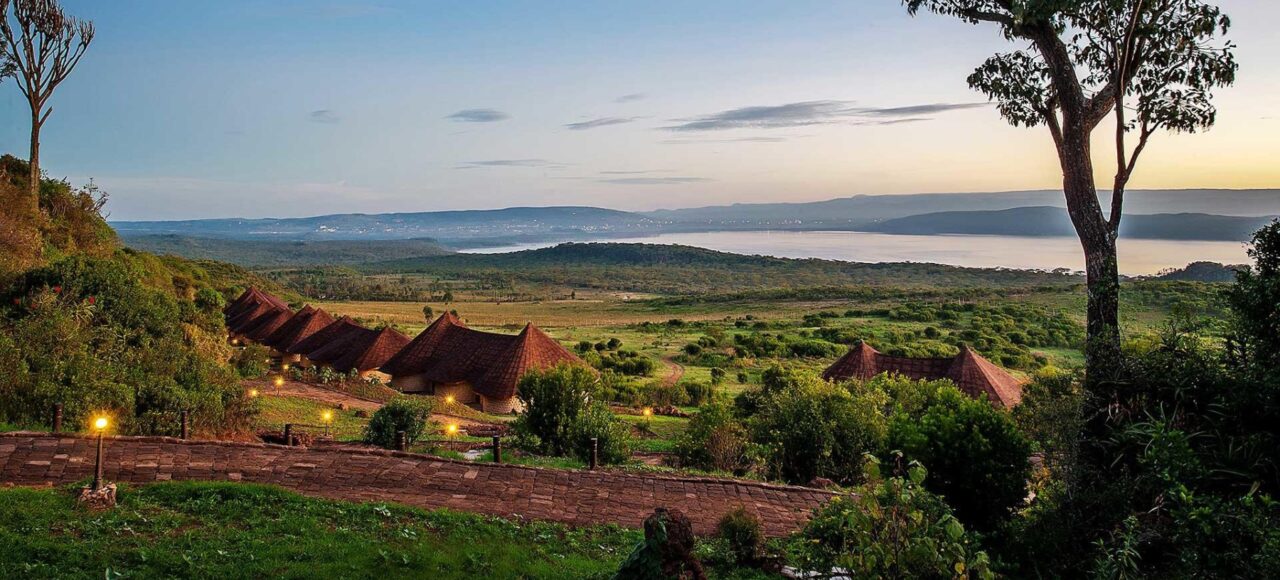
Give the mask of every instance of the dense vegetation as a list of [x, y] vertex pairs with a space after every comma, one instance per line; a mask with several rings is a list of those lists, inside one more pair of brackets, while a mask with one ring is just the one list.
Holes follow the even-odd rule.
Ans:
[[[177, 434], [180, 411], [190, 411], [195, 431], [225, 433], [248, 429], [254, 410], [229, 367], [222, 313], [225, 293], [237, 291], [250, 276], [237, 267], [163, 258], [118, 248], [114, 235], [98, 213], [104, 196], [91, 188], [75, 191], [65, 182], [45, 179], [41, 184], [39, 217], [20, 215], [22, 205], [0, 204], [0, 216], [9, 222], [33, 227], [29, 234], [7, 239], [0, 253], [0, 284], [0, 420], [31, 427], [47, 427], [55, 404], [63, 404], [66, 424], [79, 429], [92, 413], [110, 413], [116, 430], [123, 433]], [[11, 157], [0, 158], [0, 194], [24, 186], [24, 163]]]

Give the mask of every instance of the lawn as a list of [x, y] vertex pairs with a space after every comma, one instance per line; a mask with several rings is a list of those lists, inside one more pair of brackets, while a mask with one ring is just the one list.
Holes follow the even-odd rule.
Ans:
[[336, 440], [349, 441], [361, 439], [364, 427], [368, 421], [367, 417], [359, 417], [356, 410], [340, 410], [331, 405], [304, 398], [266, 395], [257, 398], [259, 412], [258, 427], [275, 431], [283, 430], [283, 424], [308, 425], [302, 429], [308, 432], [323, 433], [323, 428], [309, 426], [324, 426], [324, 412], [332, 412], [331, 434]]
[[573, 528], [547, 523], [524, 522], [446, 511], [429, 511], [384, 504], [362, 504], [312, 499], [273, 487], [243, 484], [182, 482], [121, 489], [119, 507], [98, 513], [77, 508], [68, 490], [0, 489], [0, 578], [269, 578], [607, 578], [641, 537], [640, 532], [609, 526]]

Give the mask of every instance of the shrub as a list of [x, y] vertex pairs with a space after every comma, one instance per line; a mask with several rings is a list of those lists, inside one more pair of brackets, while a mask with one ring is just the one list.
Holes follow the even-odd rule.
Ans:
[[671, 406], [683, 406], [689, 404], [689, 393], [683, 385], [674, 385], [658, 382], [647, 384], [643, 389], [644, 397], [651, 405], [660, 407]]
[[909, 459], [929, 465], [932, 476], [926, 486], [933, 492], [945, 497], [960, 519], [983, 531], [990, 531], [1010, 516], [1014, 507], [1022, 504], [1026, 495], [1026, 482], [1030, 475], [1030, 443], [1019, 431], [1008, 413], [994, 407], [984, 399], [973, 399], [951, 386], [941, 386], [930, 393], [920, 413], [900, 412], [893, 416], [889, 426], [888, 449], [899, 450]]
[[867, 466], [867, 483], [860, 487], [855, 495], [836, 497], [815, 512], [801, 533], [801, 540], [791, 543], [791, 563], [805, 570], [844, 570], [848, 576], [860, 578], [993, 578], [987, 555], [975, 549], [973, 541], [942, 499], [925, 489], [926, 472], [923, 466], [913, 462], [907, 469], [907, 473], [884, 479], [880, 477], [878, 464], [872, 461]]
[[700, 409], [690, 420], [687, 428], [677, 439], [674, 452], [681, 465], [722, 472], [739, 473], [749, 467], [748, 451], [749, 443], [746, 429], [734, 416], [732, 407], [722, 402], [711, 402]]
[[254, 343], [250, 343], [239, 350], [233, 358], [232, 363], [238, 374], [243, 378], [260, 378], [270, 370], [270, 352], [267, 347]]
[[864, 454], [877, 452], [882, 448], [887, 432], [887, 422], [883, 414], [886, 401], [883, 392], [869, 391], [854, 393], [826, 382], [811, 373], [766, 371], [766, 383], [754, 415], [748, 422], [753, 441], [764, 446], [772, 475], [793, 483], [805, 484], [819, 476], [845, 484], [858, 482], [862, 474], [861, 464]]
[[570, 438], [575, 456], [585, 462], [589, 462], [592, 448], [591, 439], [596, 437], [599, 462], [605, 464], [615, 464], [622, 463], [629, 459], [632, 449], [631, 429], [629, 424], [619, 419], [603, 403], [597, 402], [588, 406], [572, 424], [570, 431]]
[[411, 445], [418, 440], [427, 429], [435, 401], [430, 397], [408, 396], [399, 396], [386, 403], [374, 413], [364, 431], [364, 442], [390, 449], [395, 447], [397, 432], [404, 431], [406, 435], [406, 442]]
[[575, 424], [587, 409], [589, 399], [595, 392], [598, 378], [589, 370], [580, 366], [560, 365], [552, 369], [530, 372], [521, 379], [517, 389], [517, 395], [525, 410], [512, 425], [517, 437], [517, 444], [531, 451], [546, 455], [567, 456], [579, 449], [580, 443], [573, 440], [575, 433]]
[[688, 405], [701, 406], [715, 398], [715, 385], [694, 381], [680, 383], [679, 387], [686, 393], [684, 397]]
[[765, 538], [762, 524], [759, 518], [740, 506], [728, 513], [718, 522], [717, 533], [728, 545], [737, 565], [752, 566], [758, 564], [764, 548]]

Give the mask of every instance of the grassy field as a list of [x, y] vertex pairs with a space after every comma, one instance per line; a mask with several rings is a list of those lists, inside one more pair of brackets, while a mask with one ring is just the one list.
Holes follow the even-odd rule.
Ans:
[[[100, 513], [77, 508], [68, 489], [0, 489], [0, 577], [30, 579], [57, 578], [381, 578], [608, 578], [642, 536], [639, 532], [608, 526], [573, 528], [548, 523], [524, 522], [446, 511], [427, 511], [388, 504], [362, 504], [312, 499], [272, 487], [245, 484], [184, 482], [122, 488], [118, 508]], [[713, 570], [721, 578], [757, 578], [751, 571]]]

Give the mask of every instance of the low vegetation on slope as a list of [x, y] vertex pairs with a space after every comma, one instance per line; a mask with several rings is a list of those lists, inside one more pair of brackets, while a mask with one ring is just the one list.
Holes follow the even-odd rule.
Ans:
[[173, 255], [193, 259], [206, 259], [232, 263], [249, 268], [292, 268], [322, 265], [344, 265], [389, 260], [443, 255], [452, 253], [431, 239], [387, 240], [343, 240], [297, 241], [261, 239], [248, 240], [194, 237], [172, 234], [157, 235], [125, 235], [122, 241], [130, 247], [157, 254]]

